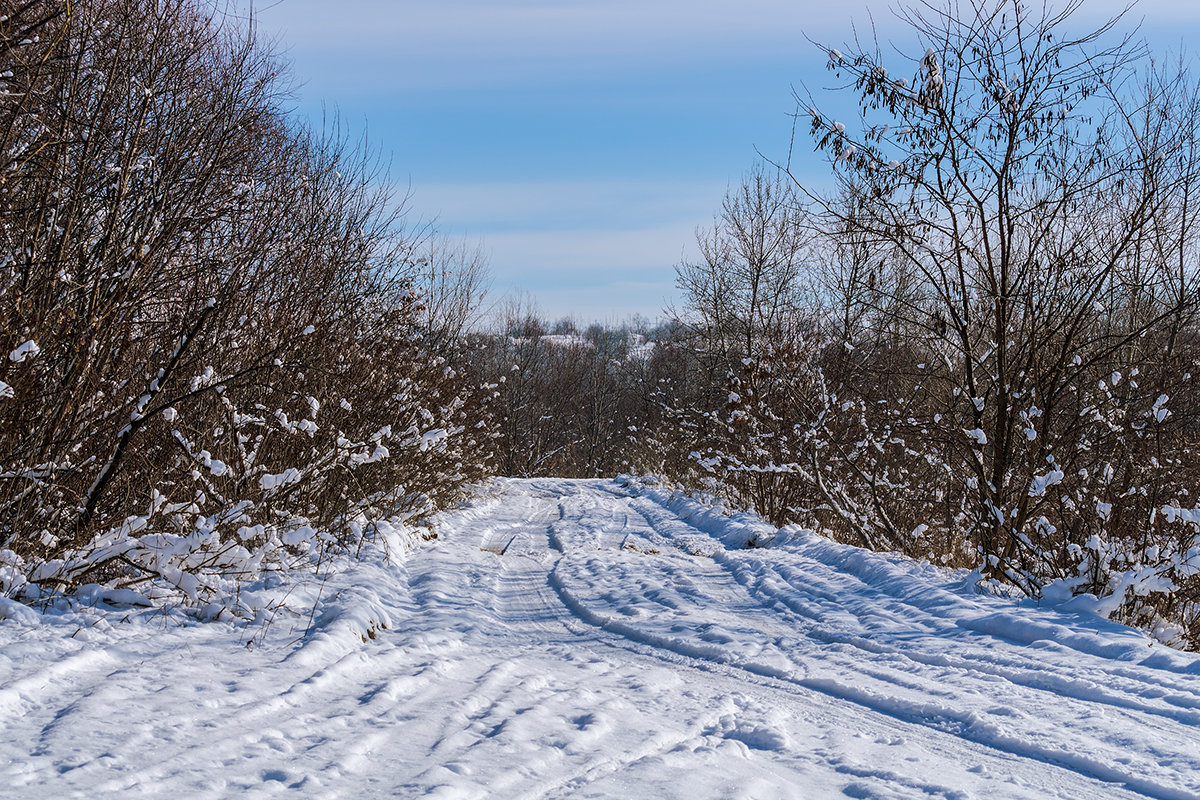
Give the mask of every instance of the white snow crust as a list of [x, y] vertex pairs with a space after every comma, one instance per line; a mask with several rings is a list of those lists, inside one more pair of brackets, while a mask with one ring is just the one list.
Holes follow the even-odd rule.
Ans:
[[971, 576], [837, 544], [796, 527], [777, 530], [751, 515], [728, 515], [663, 489], [632, 481], [498, 480], [485, 498], [436, 520], [437, 540], [407, 549], [396, 530], [386, 531], [391, 555], [366, 558], [312, 583], [290, 587], [271, 626], [192, 620], [154, 607], [134, 592], [92, 591], [89, 603], [39, 612], [0, 600], [0, 787], [15, 797], [664, 798], [1200, 798], [1200, 659], [1160, 645], [1071, 601], [1050, 608], [976, 592]]

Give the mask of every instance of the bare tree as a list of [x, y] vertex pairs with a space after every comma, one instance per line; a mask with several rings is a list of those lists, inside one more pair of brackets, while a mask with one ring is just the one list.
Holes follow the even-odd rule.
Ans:
[[[1091, 534], [1110, 535], [1119, 510], [1108, 475], [1120, 462], [1123, 438], [1146, 438], [1127, 426], [1131, 415], [1147, 420], [1157, 394], [1135, 376], [1147, 345], [1157, 349], [1195, 321], [1198, 283], [1193, 263], [1195, 170], [1187, 155], [1199, 121], [1192, 84], [1185, 76], [1151, 73], [1140, 93], [1129, 88], [1141, 47], [1126, 37], [1108, 45], [1116, 22], [1080, 36], [1068, 33], [1077, 1], [1058, 11], [1012, 2], [971, 1], [903, 10], [920, 50], [904, 60], [916, 73], [901, 76], [877, 48], [830, 49], [830, 70], [848, 78], [861, 103], [862, 125], [854, 130], [810, 106], [814, 138], [830, 155], [844, 188], [837, 202], [824, 202], [825, 228], [838, 243], [856, 240], [872, 251], [869, 281], [845, 295], [868, 306], [868, 314], [846, 316], [847, 345], [855, 350], [839, 383], [841, 394], [861, 395], [886, 361], [914, 376], [904, 397], [888, 404], [905, 422], [888, 424], [888, 439], [922, 440], [890, 466], [892, 484], [902, 477], [910, 493], [935, 489], [918, 478], [935, 462], [945, 477], [936, 488], [945, 520], [978, 546], [985, 572], [1037, 594], [1044, 579], [1072, 575]], [[1169, 148], [1163, 138], [1166, 122], [1182, 131], [1182, 149]], [[1116, 385], [1133, 372], [1120, 401], [1112, 399]]]
[[425, 323], [430, 335], [439, 341], [448, 342], [459, 340], [478, 322], [488, 287], [487, 257], [481, 244], [473, 245], [441, 235], [432, 235], [417, 260], [417, 289], [424, 307]]
[[679, 316], [699, 340], [711, 373], [722, 374], [743, 358], [755, 358], [795, 313], [802, 295], [806, 237], [796, 193], [787, 178], [760, 164], [737, 187], [728, 191], [712, 228], [697, 232], [697, 244], [702, 259], [696, 264], [684, 262], [676, 266], [677, 284], [684, 298], [684, 313]]

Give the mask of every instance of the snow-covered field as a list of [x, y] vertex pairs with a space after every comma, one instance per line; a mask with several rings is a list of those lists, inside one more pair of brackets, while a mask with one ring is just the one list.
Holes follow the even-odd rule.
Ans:
[[[314, 619], [281, 613], [268, 629], [194, 622], [140, 608], [87, 608], [38, 616], [13, 611], [0, 625], [0, 795], [16, 797], [203, 797], [660, 798], [1200, 798], [1200, 660], [1071, 606], [1040, 609], [973, 592], [963, 577], [832, 543], [801, 531], [776, 532], [749, 518], [725, 519], [662, 492], [609, 481], [534, 480], [497, 482], [494, 496], [440, 518], [439, 539], [389, 563], [369, 560], [295, 592], [296, 606], [321, 593]], [[764, 547], [735, 548], [751, 538]]]

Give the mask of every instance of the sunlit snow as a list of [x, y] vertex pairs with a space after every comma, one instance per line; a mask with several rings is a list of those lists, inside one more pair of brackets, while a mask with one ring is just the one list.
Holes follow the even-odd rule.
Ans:
[[728, 516], [655, 487], [615, 481], [500, 481], [471, 506], [440, 516], [434, 541], [377, 552], [318, 581], [280, 588], [280, 606], [269, 626], [191, 621], [178, 612], [151, 609], [137, 593], [95, 589], [80, 605], [41, 612], [0, 599], [0, 706], [5, 716], [0, 784], [12, 796], [230, 797], [635, 798], [1186, 798], [1200, 796], [1200, 661], [1091, 613], [1081, 597], [1054, 607], [976, 593], [973, 577], [837, 544], [798, 528], [774, 529], [751, 515]]

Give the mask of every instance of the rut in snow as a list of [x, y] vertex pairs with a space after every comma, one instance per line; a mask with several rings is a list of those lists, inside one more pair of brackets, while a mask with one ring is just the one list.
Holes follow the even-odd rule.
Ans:
[[331, 578], [312, 631], [300, 641], [281, 624], [249, 650], [239, 629], [217, 623], [185, 627], [140, 623], [74, 632], [75, 619], [28, 627], [0, 625], [0, 706], [9, 714], [0, 779], [29, 798], [90, 792], [208, 797], [300, 790], [310, 796], [487, 798], [491, 797], [1200, 797], [1200, 662], [1097, 617], [975, 594], [962, 577], [796, 532], [775, 536], [754, 519], [726, 519], [657, 489], [608, 481], [497, 481], [493, 496], [440, 518], [437, 539], [398, 563], [358, 564]]

